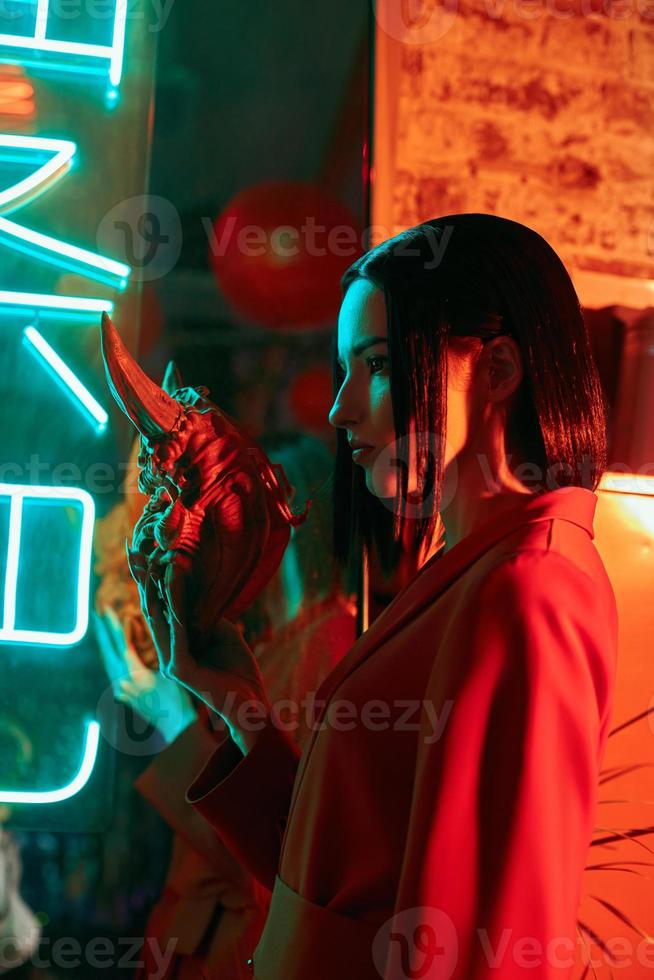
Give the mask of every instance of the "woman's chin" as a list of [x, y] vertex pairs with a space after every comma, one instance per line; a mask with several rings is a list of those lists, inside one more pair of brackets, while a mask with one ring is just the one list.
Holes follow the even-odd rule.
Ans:
[[386, 480], [375, 479], [374, 471], [370, 470], [366, 472], [366, 484], [368, 491], [387, 505], [389, 509], [393, 509], [394, 505], [396, 491], [395, 480], [390, 481]]

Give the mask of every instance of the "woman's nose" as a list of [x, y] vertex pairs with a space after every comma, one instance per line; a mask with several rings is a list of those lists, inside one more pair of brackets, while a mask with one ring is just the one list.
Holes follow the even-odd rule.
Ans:
[[352, 428], [356, 423], [356, 414], [345, 382], [338, 392], [328, 416], [328, 420], [331, 425], [336, 428]]

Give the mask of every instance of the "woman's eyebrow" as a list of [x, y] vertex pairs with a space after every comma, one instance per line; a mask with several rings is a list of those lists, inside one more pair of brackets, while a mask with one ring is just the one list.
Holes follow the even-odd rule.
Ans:
[[[370, 347], [380, 343], [388, 343], [387, 337], [372, 337], [360, 342], [353, 347], [352, 351], [355, 356], [358, 355]], [[343, 363], [340, 354], [337, 358], [339, 363]]]

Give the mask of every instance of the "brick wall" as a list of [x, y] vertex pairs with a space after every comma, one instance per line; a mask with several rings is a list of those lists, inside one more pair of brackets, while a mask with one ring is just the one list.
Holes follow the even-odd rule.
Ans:
[[602, 280], [615, 284], [604, 300], [630, 303], [630, 294], [615, 283], [642, 284], [651, 303], [654, 263], [654, 0], [573, 0], [531, 0], [445, 0], [438, 8], [432, 0], [386, 0], [377, 4], [377, 86], [375, 115], [373, 221], [396, 230], [448, 212], [479, 211], [498, 213], [530, 225], [548, 239], [587, 293]]

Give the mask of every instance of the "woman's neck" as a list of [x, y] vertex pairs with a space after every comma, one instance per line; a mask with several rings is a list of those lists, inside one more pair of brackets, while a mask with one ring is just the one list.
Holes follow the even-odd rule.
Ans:
[[537, 492], [528, 488], [510, 474], [510, 479], [499, 480], [493, 488], [477, 486], [469, 487], [460, 484], [457, 492], [447, 506], [440, 508], [445, 534], [445, 551], [449, 551], [460, 541], [471, 533], [480, 525], [512, 506], [517, 497], [532, 496]]

